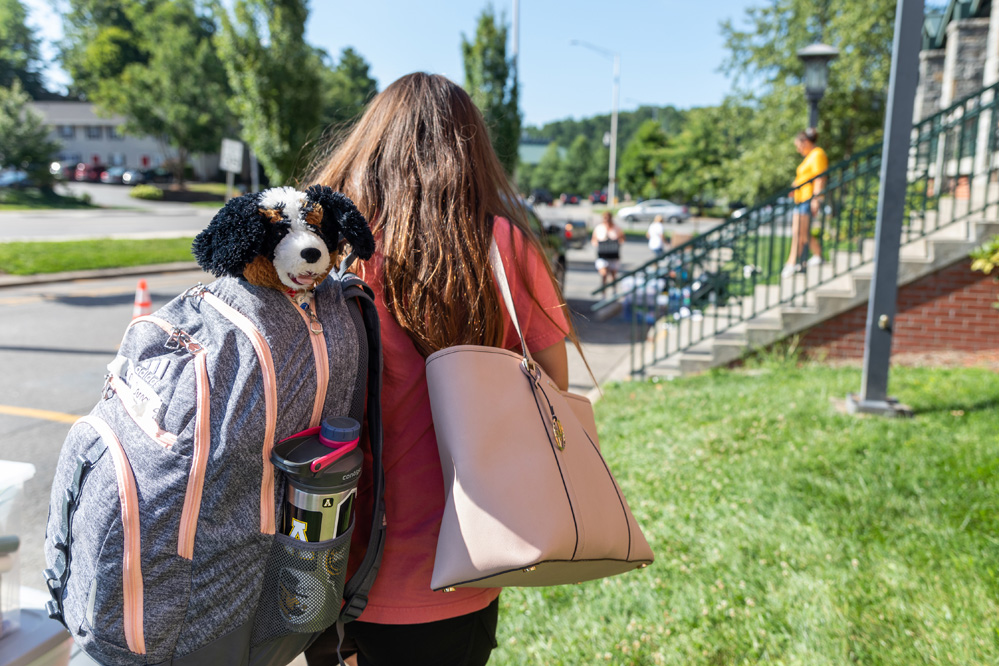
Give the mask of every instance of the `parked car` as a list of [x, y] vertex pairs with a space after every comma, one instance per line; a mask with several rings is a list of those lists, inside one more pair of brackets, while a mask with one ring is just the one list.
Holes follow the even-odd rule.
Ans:
[[74, 177], [75, 181], [90, 182], [99, 182], [101, 173], [107, 169], [107, 166], [102, 164], [95, 164], [79, 163], [76, 167]]
[[607, 203], [607, 194], [606, 190], [599, 190], [591, 193], [589, 199], [591, 203]]
[[100, 176], [100, 182], [108, 184], [123, 184], [123, 174], [128, 170], [122, 166], [113, 166], [102, 172]]
[[156, 168], [128, 169], [122, 174], [122, 182], [127, 185], [133, 185], [149, 183], [163, 183], [172, 182], [174, 174], [164, 167], [154, 167]]
[[657, 215], [661, 215], [666, 222], [678, 223], [689, 218], [690, 214], [686, 206], [673, 203], [667, 200], [654, 199], [642, 202], [632, 206], [623, 208], [618, 211], [617, 216], [627, 222], [646, 221], [652, 221]]
[[538, 188], [531, 191], [527, 199], [527, 203], [531, 206], [541, 204], [552, 204], [553, 200], [552, 196], [548, 190], [542, 188]]
[[64, 160], [62, 161], [56, 161], [52, 162], [49, 168], [50, 173], [59, 180], [73, 180], [75, 177], [75, 173], [78, 161]]
[[580, 200], [579, 196], [575, 194], [565, 193], [560, 194], [560, 201], [564, 204], [578, 204]]
[[30, 187], [34, 187], [35, 183], [27, 172], [19, 169], [12, 169], [0, 171], [0, 188], [9, 188], [16, 189]]

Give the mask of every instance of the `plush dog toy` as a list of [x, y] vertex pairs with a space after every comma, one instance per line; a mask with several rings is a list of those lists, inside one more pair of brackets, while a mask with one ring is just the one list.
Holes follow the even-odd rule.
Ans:
[[350, 246], [351, 252], [362, 259], [368, 259], [374, 251], [374, 240], [365, 219], [347, 197], [325, 186], [313, 185], [303, 192], [290, 187], [273, 188], [232, 199], [216, 214], [209, 226], [194, 239], [192, 251], [200, 266], [217, 277], [226, 276], [242, 278], [253, 284], [273, 288], [286, 293], [301, 306], [305, 305], [312, 291], [331, 271], [339, 257], [341, 234]]

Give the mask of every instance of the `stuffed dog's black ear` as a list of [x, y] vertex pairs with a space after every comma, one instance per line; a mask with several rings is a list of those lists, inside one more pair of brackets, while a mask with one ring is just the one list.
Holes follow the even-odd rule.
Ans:
[[323, 221], [323, 235], [330, 247], [337, 247], [341, 232], [351, 246], [356, 255], [363, 260], [369, 259], [374, 252], [375, 244], [373, 236], [366, 220], [349, 198], [327, 186], [313, 185], [306, 190], [307, 197], [321, 206], [324, 212]]
[[218, 277], [223, 276], [242, 277], [244, 269], [260, 252], [267, 232], [267, 223], [259, 211], [259, 194], [254, 193], [231, 199], [214, 217], [208, 227], [198, 234], [192, 245], [192, 252], [198, 263], [204, 270]]

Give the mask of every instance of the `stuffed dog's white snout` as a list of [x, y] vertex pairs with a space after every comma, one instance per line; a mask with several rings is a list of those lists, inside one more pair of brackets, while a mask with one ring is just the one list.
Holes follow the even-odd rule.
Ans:
[[316, 280], [327, 274], [331, 259], [328, 249], [323, 239], [311, 231], [294, 228], [282, 239], [275, 249], [273, 263], [279, 279], [292, 290], [299, 290], [311, 287]]

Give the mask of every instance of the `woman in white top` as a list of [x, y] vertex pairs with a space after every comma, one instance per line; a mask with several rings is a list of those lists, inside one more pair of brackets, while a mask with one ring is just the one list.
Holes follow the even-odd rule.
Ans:
[[648, 244], [649, 248], [657, 258], [664, 255], [667, 243], [665, 236], [665, 229], [662, 215], [656, 215], [653, 221], [650, 225], [647, 231]]
[[620, 247], [624, 240], [624, 232], [615, 225], [612, 214], [608, 211], [604, 213], [601, 222], [595, 227], [591, 237], [591, 243], [597, 250], [597, 258], [594, 265], [601, 277], [602, 286], [617, 279], [617, 275], [620, 270]]

